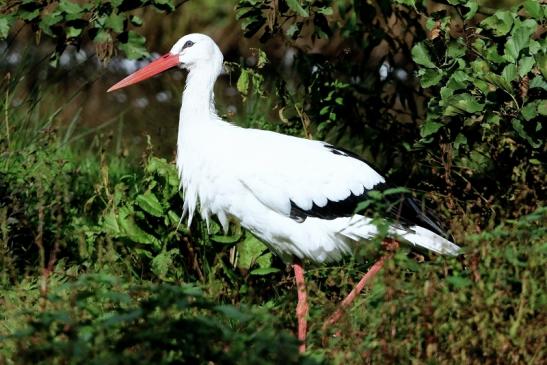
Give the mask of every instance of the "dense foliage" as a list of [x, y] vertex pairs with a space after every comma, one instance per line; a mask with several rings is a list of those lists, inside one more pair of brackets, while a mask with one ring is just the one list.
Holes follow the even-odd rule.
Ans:
[[67, 104], [45, 98], [50, 89], [25, 90], [25, 75], [37, 67], [54, 67], [67, 48], [94, 46], [98, 57], [106, 61], [118, 50], [130, 58], [146, 56], [145, 38], [136, 32], [149, 8], [166, 15], [184, 8], [185, 1], [6, 1], [0, 8], [0, 39], [7, 39], [6, 53], [22, 29], [29, 30], [40, 44], [54, 44], [49, 66], [22, 62], [6, 74], [1, 83], [0, 178], [0, 364], [53, 363], [264, 363], [403, 363], [538, 364], [546, 361], [546, 263], [545, 154], [544, 125], [547, 85], [546, 4], [529, 0], [501, 9], [488, 8], [488, 2], [473, 0], [423, 1], [407, 0], [370, 2], [343, 0], [238, 0], [234, 11], [244, 35], [263, 43], [250, 54], [254, 62], [227, 63], [246, 108], [243, 116], [225, 115], [246, 125], [334, 141], [369, 158], [399, 184], [420, 191], [466, 252], [461, 258], [424, 257], [402, 247], [386, 265], [380, 276], [338, 325], [324, 332], [320, 325], [376, 256], [382, 255], [379, 245], [367, 245], [355, 257], [335, 265], [310, 269], [307, 274], [311, 299], [309, 354], [300, 357], [293, 335], [296, 293], [290, 272], [254, 237], [237, 229], [224, 236], [214, 222], [209, 233], [203, 222], [196, 221], [188, 228], [179, 221], [183, 198], [174, 165], [153, 153], [150, 145], [140, 146], [143, 156], [138, 165], [121, 153], [110, 136], [98, 132], [89, 145], [74, 136], [74, 122], [60, 127], [56, 122]]

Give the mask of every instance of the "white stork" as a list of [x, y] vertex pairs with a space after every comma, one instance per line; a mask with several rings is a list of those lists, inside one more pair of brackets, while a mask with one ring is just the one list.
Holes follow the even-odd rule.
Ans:
[[[113, 91], [141, 81], [170, 68], [180, 65], [188, 71], [180, 112], [176, 162], [184, 195], [183, 216], [187, 217], [189, 226], [198, 206], [200, 215], [208, 222], [215, 215], [226, 232], [231, 222], [236, 222], [259, 238], [286, 262], [293, 264], [298, 291], [298, 337], [301, 342], [300, 350], [305, 351], [307, 303], [302, 261], [320, 263], [338, 260], [377, 234], [377, 228], [370, 218], [353, 213], [357, 202], [366, 198], [367, 192], [386, 185], [385, 179], [365, 162], [353, 155], [324, 142], [299, 138], [268, 131], [242, 128], [222, 120], [217, 114], [214, 103], [213, 87], [223, 67], [223, 54], [211, 38], [202, 34], [189, 34], [179, 39], [168, 53], [117, 83], [107, 91]], [[454, 255], [458, 253], [459, 247], [442, 237], [443, 233], [435, 223], [423, 213], [411, 199], [406, 198], [402, 203], [399, 215], [389, 229], [389, 234], [398, 240], [442, 254]], [[361, 281], [359, 291], [369, 277], [381, 268], [382, 262], [378, 261]]]

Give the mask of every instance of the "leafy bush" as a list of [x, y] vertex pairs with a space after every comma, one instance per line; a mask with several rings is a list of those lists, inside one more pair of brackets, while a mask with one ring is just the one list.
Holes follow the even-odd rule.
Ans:
[[31, 315], [26, 329], [2, 340], [14, 341], [18, 350], [14, 358], [14, 364], [55, 364], [68, 362], [72, 364], [125, 364], [146, 363], [163, 364], [186, 363], [204, 364], [213, 362], [217, 364], [285, 364], [317, 363], [309, 359], [305, 361], [298, 355], [296, 338], [274, 324], [276, 320], [264, 313], [243, 308], [237, 309], [228, 305], [218, 305], [206, 299], [199, 289], [164, 284], [158, 285], [144, 283], [137, 285], [125, 283], [118, 278], [104, 274], [82, 275], [74, 282], [61, 285], [49, 294], [47, 311]]
[[458, 186], [476, 190], [482, 202], [476, 205], [486, 210], [511, 211], [517, 216], [535, 209], [545, 187], [541, 181], [545, 171], [540, 161], [545, 151], [543, 127], [540, 120], [547, 115], [545, 100], [547, 89], [547, 41], [539, 36], [547, 15], [547, 7], [535, 1], [526, 1], [510, 10], [500, 10], [487, 17], [476, 18], [476, 3], [472, 1], [454, 1], [456, 11], [462, 14], [464, 8], [471, 8], [463, 18], [461, 31], [454, 31], [455, 16], [446, 10], [435, 12], [428, 19], [429, 39], [414, 46], [412, 52], [414, 59], [421, 67], [418, 73], [422, 86], [431, 89], [425, 121], [421, 126], [419, 148], [443, 145], [442, 154], [430, 154], [431, 164], [438, 164], [439, 158], [443, 159], [443, 173], [450, 175], [446, 180], [457, 192]]

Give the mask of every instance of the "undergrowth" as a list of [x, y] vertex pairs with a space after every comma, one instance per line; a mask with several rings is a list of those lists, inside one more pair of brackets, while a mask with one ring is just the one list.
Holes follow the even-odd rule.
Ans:
[[[306, 273], [310, 298], [309, 353], [298, 356], [294, 314], [296, 294], [291, 271], [258, 240], [236, 227], [225, 236], [214, 222], [209, 231], [200, 220], [187, 227], [180, 220], [183, 200], [175, 167], [171, 161], [154, 155], [149, 142], [141, 159], [131, 159], [111, 148], [116, 135], [100, 134], [100, 128], [85, 133], [97, 135], [90, 141], [72, 135], [76, 121], [65, 127], [55, 123], [64, 106], [42, 100], [48, 89], [21, 90], [29, 64], [4, 77], [0, 88], [2, 117], [0, 132], [0, 364], [148, 364], [152, 363], [251, 364], [365, 364], [543, 364], [546, 359], [546, 223], [544, 157], [541, 117], [545, 115], [546, 48], [544, 34], [546, 6], [529, 0], [510, 9], [482, 14], [475, 0], [454, 0], [431, 12], [419, 1], [379, 2], [380, 6], [362, 2], [291, 1], [279, 9], [265, 6], [270, 2], [240, 0], [237, 11], [247, 36], [258, 32], [266, 40], [279, 35], [293, 40], [305, 36], [304, 30], [312, 26], [312, 37], [331, 37], [334, 31], [351, 40], [362, 38], [367, 58], [381, 42], [398, 45], [385, 56], [392, 64], [401, 54], [412, 55], [423, 90], [410, 80], [397, 80], [392, 69], [385, 80], [356, 64], [361, 58], [322, 59], [298, 49], [295, 66], [300, 78], [275, 83], [276, 96], [265, 91], [263, 72], [275, 73], [258, 52], [260, 62], [253, 68], [239, 66], [238, 90], [256, 105], [254, 125], [309, 136], [326, 136], [351, 130], [363, 132], [363, 143], [371, 146], [365, 153], [375, 157], [396, 176], [411, 175], [415, 186], [428, 189], [441, 217], [449, 217], [451, 232], [464, 251], [460, 258], [424, 256], [403, 247], [389, 260], [372, 286], [361, 295], [339, 323], [324, 332], [321, 325], [381, 251], [378, 244], [368, 244], [355, 257], [336, 264], [309, 268]], [[0, 18], [0, 37], [5, 37], [19, 16], [38, 27], [47, 18], [46, 31], [69, 29], [72, 42], [82, 41], [85, 27], [101, 25], [100, 32], [130, 34], [123, 7], [79, 6], [61, 0], [57, 16], [29, 1], [7, 9], [8, 18]], [[393, 16], [413, 31], [410, 44], [384, 29]], [[111, 47], [118, 43], [135, 57], [143, 50], [141, 38], [127, 36], [105, 43]], [[399, 106], [410, 110], [410, 120], [391, 113]], [[282, 118], [283, 124], [271, 124], [270, 113], [260, 106]], [[342, 20], [328, 22], [335, 7]], [[284, 23], [268, 29], [267, 19]], [[361, 83], [350, 72], [368, 75]], [[152, 2], [160, 9], [174, 2]], [[56, 42], [65, 42], [62, 33], [54, 33]], [[351, 125], [350, 120], [364, 120], [363, 125]], [[72, 17], [82, 17], [87, 23], [77, 22]], [[15, 104], [14, 95], [25, 98]]]

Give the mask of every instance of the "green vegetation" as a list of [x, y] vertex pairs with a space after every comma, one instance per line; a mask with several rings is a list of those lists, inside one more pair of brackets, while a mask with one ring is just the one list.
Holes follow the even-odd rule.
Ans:
[[[234, 14], [245, 35], [267, 43], [250, 53], [256, 63], [230, 62], [234, 84], [244, 100], [245, 110], [232, 116], [221, 102], [218, 109], [240, 124], [337, 142], [369, 158], [397, 183], [421, 194], [466, 250], [462, 258], [424, 257], [402, 247], [341, 321], [324, 334], [320, 325], [382, 250], [378, 244], [368, 244], [352, 258], [331, 266], [309, 267], [307, 275], [311, 300], [309, 350], [305, 356], [298, 355], [294, 333], [296, 292], [290, 271], [254, 237], [235, 228], [225, 236], [213, 222], [210, 230], [199, 220], [189, 228], [179, 222], [183, 199], [174, 165], [154, 151], [150, 142], [141, 145], [132, 159], [123, 151], [119, 129], [110, 134], [100, 125], [80, 134], [75, 126], [80, 112], [61, 99], [60, 91], [44, 86], [34, 87], [29, 78], [38, 70], [49, 70], [49, 77], [64, 77], [51, 71], [68, 47], [92, 45], [106, 62], [118, 49], [130, 58], [146, 54], [145, 41], [134, 29], [140, 25], [146, 30], [151, 8], [169, 18], [198, 2], [174, 1], [20, 1], [0, 4], [0, 39], [6, 39], [4, 55], [14, 48], [20, 28], [44, 44], [54, 43], [49, 66], [24, 58], [16, 67], [0, 60], [5, 71], [0, 88], [0, 364], [148, 364], [157, 363], [246, 364], [392, 363], [439, 364], [542, 364], [547, 357], [546, 230], [544, 122], [546, 111], [547, 45], [545, 37], [547, 5], [530, 0], [492, 10], [485, 1], [465, 0], [427, 2], [409, 0], [368, 2], [344, 0], [238, 1]], [[294, 52], [293, 62], [283, 62], [272, 42]], [[68, 124], [58, 122], [68, 114]]]

